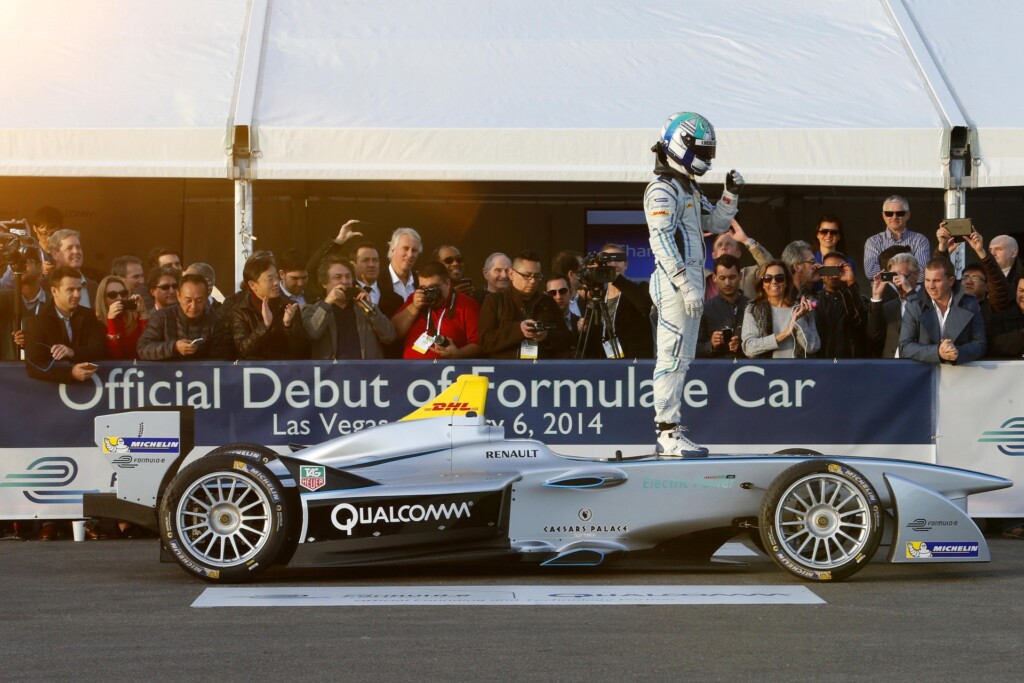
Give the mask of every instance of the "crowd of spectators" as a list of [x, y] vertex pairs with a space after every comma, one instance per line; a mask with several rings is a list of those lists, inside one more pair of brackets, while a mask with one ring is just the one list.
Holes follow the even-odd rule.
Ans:
[[[200, 261], [186, 268], [177, 248], [156, 247], [143, 259], [129, 253], [113, 259], [109, 274], [87, 270], [81, 234], [64, 226], [59, 211], [47, 208], [37, 213], [34, 229], [42, 247], [39, 259], [28, 258], [17, 292], [10, 270], [0, 278], [0, 352], [5, 360], [23, 357], [29, 376], [58, 384], [88, 380], [102, 359], [169, 361], [204, 360], [509, 358], [529, 360], [551, 358], [654, 358], [654, 322], [649, 283], [626, 278], [627, 249], [609, 242], [600, 250], [615, 257], [606, 267], [584, 262], [582, 253], [565, 249], [554, 256], [548, 275], [538, 252], [490, 253], [475, 279], [457, 244], [442, 244], [427, 253], [416, 229], [397, 228], [385, 247], [363, 237], [360, 221], [350, 220], [307, 256], [295, 249], [255, 252], [245, 263], [239, 292], [225, 296], [217, 289], [214, 270]], [[894, 194], [882, 202], [883, 229], [866, 240], [861, 261], [870, 291], [862, 294], [855, 261], [838, 216], [822, 215], [811, 240], [790, 242], [777, 260], [737, 223], [713, 241], [696, 355], [707, 358], [905, 358], [930, 363], [962, 364], [980, 358], [1024, 357], [1024, 287], [1017, 243], [1010, 235], [997, 235], [987, 245], [977, 228], [964, 238], [953, 238], [943, 221], [936, 230], [934, 251], [925, 235], [911, 230], [908, 200]], [[608, 276], [595, 280], [587, 268], [612, 268]]]
[[[17, 294], [9, 271], [0, 281], [0, 316], [5, 329], [0, 350], [6, 360], [23, 354], [30, 376], [56, 382], [88, 379], [93, 362], [104, 359], [189, 360], [516, 358], [654, 358], [652, 301], [647, 283], [626, 278], [627, 249], [611, 242], [600, 250], [611, 256], [606, 265], [584, 264], [582, 253], [565, 249], [554, 256], [547, 276], [538, 253], [490, 253], [475, 279], [457, 244], [442, 244], [427, 252], [416, 229], [397, 228], [384, 249], [363, 236], [360, 221], [350, 220], [307, 257], [296, 249], [256, 252], [245, 263], [240, 291], [226, 297], [217, 290], [214, 270], [200, 261], [184, 269], [180, 250], [158, 245], [142, 259], [129, 253], [113, 259], [109, 274], [83, 270], [85, 252], [79, 232], [65, 228], [59, 212], [48, 208], [37, 213], [35, 231], [43, 247], [40, 259], [28, 259]], [[1016, 241], [1009, 235], [996, 236], [987, 246], [979, 230], [955, 239], [942, 222], [936, 231], [933, 251], [926, 236], [909, 229], [911, 213], [907, 200], [895, 194], [882, 201], [883, 230], [866, 239], [862, 262], [871, 291], [861, 293], [857, 270], [838, 215], [822, 215], [810, 241], [791, 241], [777, 260], [736, 222], [710, 245], [714, 266], [705, 273], [705, 304], [698, 342], [699, 357], [911, 358], [931, 363], [963, 363], [980, 357], [1019, 358], [1024, 354], [1024, 302], [1018, 287], [1022, 270]], [[595, 268], [611, 269], [606, 278], [581, 277]], [[23, 321], [18, 330], [12, 325], [16, 306]]]

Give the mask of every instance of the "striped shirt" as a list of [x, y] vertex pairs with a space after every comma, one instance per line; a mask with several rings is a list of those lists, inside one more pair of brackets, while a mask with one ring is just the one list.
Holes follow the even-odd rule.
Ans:
[[865, 244], [863, 264], [866, 277], [870, 280], [884, 268], [885, 264], [879, 266], [878, 257], [884, 250], [897, 245], [910, 247], [911, 253], [917, 260], [922, 271], [931, 257], [931, 253], [928, 238], [907, 228], [898, 240], [888, 229], [869, 237]]

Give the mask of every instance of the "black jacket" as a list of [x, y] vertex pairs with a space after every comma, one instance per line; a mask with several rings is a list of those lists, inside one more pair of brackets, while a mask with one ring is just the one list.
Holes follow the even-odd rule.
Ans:
[[285, 302], [282, 297], [270, 299], [270, 306], [273, 317], [272, 323], [269, 328], [264, 325], [261, 309], [255, 307], [251, 296], [247, 295], [231, 311], [231, 323], [232, 337], [239, 359], [260, 360], [275, 360], [308, 358], [308, 344], [304, 336], [301, 315], [301, 311], [296, 313], [290, 329], [286, 329], [283, 324], [283, 315]]
[[[72, 340], [69, 340], [64, 322], [58, 317], [53, 301], [49, 300], [37, 315], [25, 319], [26, 363], [27, 374], [31, 377], [57, 383], [67, 384], [73, 381], [71, 370], [75, 364], [103, 359], [106, 350], [105, 329], [91, 310], [78, 306], [71, 315]], [[74, 357], [68, 360], [53, 362], [50, 348], [56, 344], [65, 344], [74, 350]]]
[[[194, 320], [186, 318], [179, 304], [154, 311], [150, 316], [149, 321], [137, 344], [137, 353], [141, 360], [218, 360], [227, 359], [231, 354], [231, 342], [224, 335], [216, 314], [207, 309], [201, 318]], [[176, 352], [175, 345], [178, 340], [183, 339], [193, 340], [200, 337], [204, 339], [196, 353], [188, 356], [182, 356]]]
[[481, 309], [478, 329], [481, 346], [484, 353], [493, 358], [518, 358], [521, 343], [525, 340], [519, 324], [524, 320], [531, 319], [557, 325], [538, 345], [538, 358], [555, 358], [571, 347], [573, 336], [565, 325], [561, 312], [553, 299], [545, 293], [539, 293], [531, 299], [524, 299], [518, 291], [511, 287], [503, 292], [493, 293], [486, 298]]
[[[637, 359], [647, 359], [654, 358], [654, 341], [650, 315], [653, 302], [649, 293], [649, 286], [647, 282], [637, 283], [619, 274], [612, 283], [621, 293], [614, 315], [614, 332], [621, 345], [624, 358]], [[586, 337], [585, 358], [606, 358], [602, 343], [602, 329], [593, 329], [588, 335], [585, 330], [582, 336]], [[581, 313], [587, 314], [581, 309]]]

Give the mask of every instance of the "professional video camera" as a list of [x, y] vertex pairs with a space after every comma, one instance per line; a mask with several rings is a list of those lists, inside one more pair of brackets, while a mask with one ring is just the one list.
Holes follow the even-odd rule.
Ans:
[[5, 270], [9, 265], [15, 274], [25, 273], [26, 261], [30, 259], [35, 260], [41, 263], [43, 259], [43, 253], [37, 241], [33, 236], [29, 222], [23, 219], [0, 220], [0, 270]]
[[585, 256], [579, 274], [581, 283], [589, 288], [598, 288], [615, 280], [618, 274], [616, 270], [611, 264], [626, 261], [626, 255], [622, 253], [593, 252]]

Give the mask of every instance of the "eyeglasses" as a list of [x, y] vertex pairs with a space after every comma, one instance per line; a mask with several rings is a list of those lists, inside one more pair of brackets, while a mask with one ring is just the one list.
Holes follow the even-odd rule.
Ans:
[[442, 262], [446, 265], [451, 265], [454, 263], [460, 263], [460, 265], [464, 261], [462, 256], [450, 256], [442, 259]]
[[978, 275], [966, 275], [961, 279], [964, 281], [974, 281], [987, 282], [984, 276]]
[[174, 283], [166, 283], [157, 286], [156, 288], [164, 291], [173, 290], [171, 289], [178, 290], [178, 284]]
[[105, 298], [109, 300], [122, 299], [128, 299], [129, 297], [128, 293], [124, 289], [119, 291], [109, 291], [105, 292]]
[[568, 294], [569, 290], [567, 287], [563, 287], [563, 288], [547, 290], [547, 294], [553, 297], [557, 295], [564, 296]]
[[819, 229], [817, 234], [828, 235], [836, 235], [840, 234], [840, 230], [830, 229]]
[[512, 267], [511, 271], [517, 274], [521, 277], [529, 281], [539, 281], [543, 279], [543, 273], [534, 273], [530, 274], [521, 272], [513, 268]]
[[761, 277], [761, 281], [767, 284], [773, 281], [776, 283], [784, 283], [786, 280], [786, 275], [781, 273], [773, 275], [765, 275]]
[[907, 212], [905, 211], [883, 211], [883, 215], [886, 217], [904, 217]]

